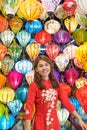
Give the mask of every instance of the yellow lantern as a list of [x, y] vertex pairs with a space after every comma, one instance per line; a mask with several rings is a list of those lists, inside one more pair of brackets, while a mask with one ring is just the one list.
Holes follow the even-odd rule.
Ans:
[[76, 29], [78, 25], [78, 23], [73, 15], [71, 18], [66, 18], [64, 21], [65, 26], [70, 33], [73, 33]]
[[78, 60], [82, 63], [84, 63], [85, 60], [87, 63], [87, 42], [84, 42], [84, 44], [79, 46], [76, 51], [76, 55]]
[[79, 62], [80, 61], [81, 64], [83, 69], [84, 69], [85, 72], [87, 72], [87, 42], [84, 42], [84, 44], [79, 46], [76, 51], [76, 55]]
[[15, 94], [14, 90], [9, 87], [5, 87], [1, 89], [0, 90], [0, 101], [5, 104], [6, 104], [10, 101], [14, 99], [15, 95]]
[[4, 4], [3, 0], [0, 0], [0, 10], [1, 10]]
[[28, 54], [31, 60], [34, 61], [39, 54], [40, 50], [40, 44], [38, 44], [34, 42], [33, 42], [26, 47], [26, 51]]
[[19, 13], [20, 11], [21, 16], [24, 16], [22, 17], [28, 20], [34, 20], [40, 18], [44, 9], [43, 8], [42, 4], [36, 0], [24, 0], [26, 1], [22, 1], [19, 8]]
[[86, 78], [81, 76], [80, 78], [75, 81], [75, 84], [78, 89], [84, 86], [85, 84], [86, 86], [87, 79]]

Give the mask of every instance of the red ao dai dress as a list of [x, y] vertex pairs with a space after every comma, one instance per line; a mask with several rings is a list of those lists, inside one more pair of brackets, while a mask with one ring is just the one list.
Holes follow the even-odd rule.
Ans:
[[26, 103], [26, 113], [24, 118], [25, 120], [27, 119], [32, 120], [33, 117], [32, 116], [34, 103], [35, 105], [35, 110], [34, 119], [34, 123], [33, 130], [60, 130], [60, 126], [58, 118], [56, 109], [57, 101], [60, 100], [61, 100], [62, 104], [66, 107], [69, 112], [72, 113], [75, 109], [73, 105], [71, 103], [65, 92], [62, 88], [58, 88], [54, 89], [52, 87], [51, 81], [49, 80], [43, 80], [44, 86], [45, 84], [45, 88], [46, 89], [40, 90], [35, 82], [32, 82], [29, 87], [28, 95]]

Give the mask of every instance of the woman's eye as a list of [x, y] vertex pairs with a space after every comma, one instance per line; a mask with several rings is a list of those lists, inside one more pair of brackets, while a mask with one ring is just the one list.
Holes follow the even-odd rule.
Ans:
[[46, 63], [45, 66], [46, 66], [50, 65]]

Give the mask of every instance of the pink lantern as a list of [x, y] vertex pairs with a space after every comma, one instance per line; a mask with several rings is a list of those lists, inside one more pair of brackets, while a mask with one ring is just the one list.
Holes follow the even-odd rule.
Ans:
[[64, 71], [65, 71], [65, 69], [67, 66], [69, 62], [69, 58], [63, 53], [60, 53], [55, 59], [55, 63], [58, 67], [61, 72]]
[[55, 59], [59, 53], [60, 49], [59, 46], [53, 43], [52, 43], [47, 46], [46, 47], [46, 52], [49, 57], [51, 60], [55, 60]]
[[59, 44], [64, 44], [70, 41], [70, 36], [69, 32], [61, 29], [62, 30], [60, 30], [54, 34], [54, 38], [55, 42], [57, 42]]
[[64, 55], [65, 53], [69, 59], [74, 59], [76, 56], [76, 50], [78, 47], [72, 44], [70, 44], [70, 45], [66, 47], [63, 51]]
[[82, 69], [82, 65], [81, 64], [76, 57], [74, 60], [75, 67], [76, 66], [81, 69]]
[[23, 77], [23, 75], [15, 70], [11, 71], [8, 75], [8, 80], [14, 89], [17, 89], [21, 82]]
[[74, 68], [69, 68], [69, 69], [65, 71], [64, 76], [67, 81], [71, 87], [72, 86], [73, 86], [79, 75], [78, 71]]
[[48, 12], [54, 12], [57, 6], [61, 1], [62, 0], [41, 0], [43, 6], [46, 10]]

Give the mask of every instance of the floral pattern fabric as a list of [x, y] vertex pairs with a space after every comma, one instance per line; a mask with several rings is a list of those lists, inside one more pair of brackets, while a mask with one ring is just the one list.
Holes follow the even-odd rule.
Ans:
[[60, 88], [54, 89], [53, 90], [52, 85], [50, 80], [43, 80], [44, 86], [45, 84], [45, 88], [44, 90], [40, 90], [36, 84], [35, 82], [31, 83], [29, 87], [29, 89], [26, 105], [26, 114], [24, 118], [26, 119], [24, 120], [28, 119], [32, 120], [33, 119], [32, 115], [33, 111], [33, 107], [35, 103], [35, 110], [34, 119], [34, 123], [33, 130], [60, 130], [60, 126], [57, 114], [56, 107], [58, 99], [60, 99], [64, 105], [69, 111], [69, 112], [73, 112], [75, 108], [72, 105], [69, 100], [64, 91], [59, 89]]

